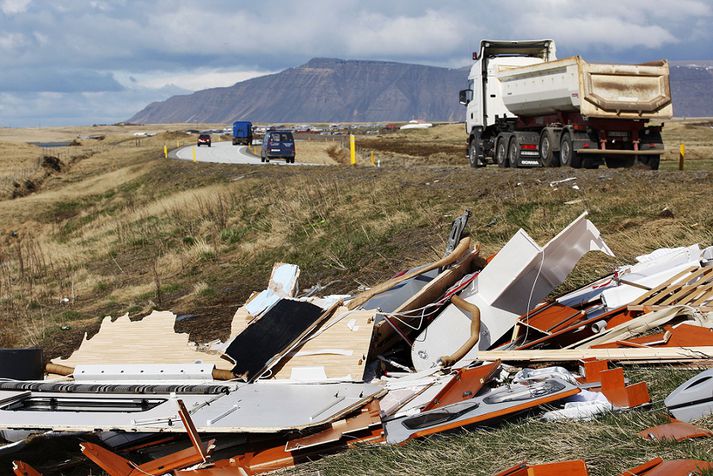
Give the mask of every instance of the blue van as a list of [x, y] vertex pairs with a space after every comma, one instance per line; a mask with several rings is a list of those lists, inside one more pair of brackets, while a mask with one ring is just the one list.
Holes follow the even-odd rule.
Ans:
[[270, 159], [285, 159], [286, 163], [294, 163], [295, 159], [295, 144], [292, 131], [271, 130], [266, 132], [262, 142], [261, 157], [261, 162], [269, 162]]

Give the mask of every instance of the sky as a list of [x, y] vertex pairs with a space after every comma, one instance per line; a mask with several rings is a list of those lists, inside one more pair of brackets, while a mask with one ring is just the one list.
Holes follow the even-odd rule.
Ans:
[[560, 58], [576, 54], [594, 62], [641, 62], [664, 58], [671, 60], [712, 60], [713, 52], [713, 0], [283, 0], [198, 0], [0, 0], [0, 127], [34, 127], [110, 123], [125, 120], [151, 102], [202, 89], [224, 86], [299, 65], [314, 57], [384, 60], [452, 67], [467, 66], [481, 39], [516, 39], [555, 38]]

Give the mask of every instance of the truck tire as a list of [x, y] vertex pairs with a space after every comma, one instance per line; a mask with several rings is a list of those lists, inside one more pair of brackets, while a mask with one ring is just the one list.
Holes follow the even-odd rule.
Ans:
[[569, 132], [564, 132], [562, 135], [560, 149], [560, 162], [562, 166], [569, 166], [573, 168], [581, 168], [581, 159], [574, 149], [572, 140]]
[[547, 130], [543, 130], [541, 134], [539, 143], [540, 159], [544, 167], [560, 167], [560, 160], [559, 153], [554, 153], [552, 145], [552, 137]]
[[482, 153], [481, 146], [481, 136], [480, 132], [475, 132], [468, 144], [468, 157], [469, 165], [474, 168], [485, 167], [486, 165], [484, 158], [485, 157], [481, 158]]
[[652, 170], [658, 170], [660, 165], [660, 155], [645, 155], [637, 157], [638, 162], [644, 166], [649, 168]]
[[513, 135], [509, 140], [508, 151], [508, 166], [513, 167], [518, 167], [519, 163], [520, 151], [520, 146], [517, 139], [517, 135]]
[[[640, 146], [642, 149], [647, 145], [646, 149], [656, 148], [662, 152], [664, 151], [664, 146], [660, 131], [645, 130], [645, 133], [641, 135], [640, 141], [641, 140]], [[661, 155], [647, 155], [645, 156], [640, 156], [639, 160], [642, 164], [647, 166], [652, 170], [659, 170]]]
[[495, 153], [497, 163], [499, 167], [504, 168], [509, 167], [507, 150], [507, 146], [505, 137], [499, 136], [497, 140], [496, 151], [496, 155]]

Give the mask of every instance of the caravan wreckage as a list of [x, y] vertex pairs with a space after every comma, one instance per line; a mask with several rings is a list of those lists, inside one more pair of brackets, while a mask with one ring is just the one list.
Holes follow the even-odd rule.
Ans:
[[[490, 423], [524, 412], [538, 412], [545, 420], [588, 419], [599, 414], [650, 405], [646, 382], [629, 383], [619, 363], [704, 362], [713, 356], [713, 248], [687, 247], [657, 250], [580, 289], [555, 298], [547, 297], [566, 279], [583, 255], [591, 251], [614, 255], [584, 213], [542, 247], [520, 229], [495, 256], [483, 258], [478, 245], [462, 235], [470, 212], [455, 220], [444, 258], [411, 270], [356, 295], [315, 297], [318, 287], [299, 293], [299, 268], [291, 264], [275, 264], [267, 289], [252, 295], [233, 317], [230, 340], [200, 346], [174, 331], [175, 314], [156, 311], [141, 320], [105, 318], [98, 333], [66, 359], [54, 359], [42, 370], [39, 351], [8, 351], [0, 356], [18, 363], [0, 382], [0, 437], [11, 443], [0, 448], [0, 454], [19, 455], [46, 440], [71, 436], [80, 442], [78, 450], [110, 475], [172, 474], [201, 476], [258, 474], [288, 467], [360, 444], [397, 444], [462, 427]], [[713, 412], [713, 371], [709, 370], [686, 382], [665, 400], [673, 422], [641, 432], [644, 438], [682, 440], [711, 434], [688, 423]], [[657, 457], [626, 474], [685, 474], [713, 467], [710, 462], [691, 460], [664, 461]], [[588, 474], [585, 462], [580, 460], [531, 466], [524, 463], [503, 471], [501, 475], [550, 474]], [[41, 474], [19, 458], [12, 463], [16, 475]]]

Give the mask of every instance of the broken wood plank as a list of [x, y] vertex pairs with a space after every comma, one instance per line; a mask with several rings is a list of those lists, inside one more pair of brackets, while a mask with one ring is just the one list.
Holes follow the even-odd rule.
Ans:
[[479, 351], [477, 361], [493, 361], [497, 360], [508, 361], [555, 362], [574, 361], [589, 358], [594, 358], [602, 360], [610, 360], [622, 362], [629, 361], [660, 360], [685, 361], [713, 358], [713, 346], [704, 346], [700, 347], [680, 347], [646, 348], [587, 349], [530, 350], [486, 351]]
[[57, 358], [52, 360], [53, 364], [69, 367], [93, 364], [143, 364], [186, 363], [200, 362], [213, 364], [217, 369], [230, 370], [233, 365], [219, 355], [199, 351], [196, 344], [189, 341], [189, 333], [175, 333], [174, 327], [176, 315], [167, 311], [153, 311], [150, 315], [132, 322], [127, 314], [112, 321], [110, 317], [105, 317], [101, 324], [99, 332], [90, 339], [85, 335], [80, 347], [66, 359]]
[[642, 304], [646, 302], [658, 293], [665, 289], [682, 278], [700, 268], [690, 267], [670, 278], [654, 288], [650, 291], [644, 294], [634, 301], [629, 304], [633, 305], [637, 305]]

